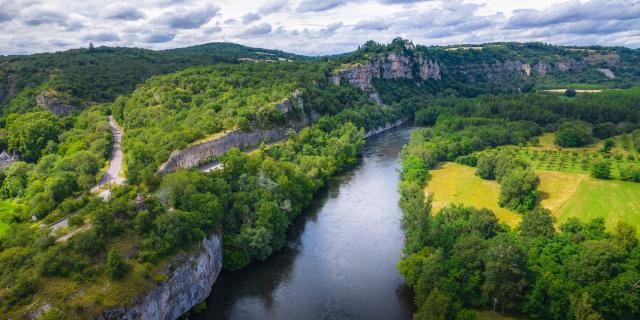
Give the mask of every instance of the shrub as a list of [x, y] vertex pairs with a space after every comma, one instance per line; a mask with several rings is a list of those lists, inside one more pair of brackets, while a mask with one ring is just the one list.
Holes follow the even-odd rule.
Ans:
[[565, 90], [565, 96], [570, 97], [575, 97], [576, 95], [576, 90], [571, 88]]
[[128, 270], [128, 266], [124, 259], [118, 251], [113, 249], [108, 253], [107, 264], [107, 274], [113, 279], [121, 279], [126, 274]]
[[609, 179], [611, 174], [611, 170], [610, 165], [608, 162], [604, 161], [599, 161], [595, 163], [594, 163], [591, 169], [591, 176], [598, 179]]
[[581, 121], [575, 121], [571, 122], [565, 122], [560, 125], [557, 130], [555, 134], [555, 143], [562, 147], [574, 147], [583, 146], [588, 144], [592, 142], [592, 138], [593, 134], [592, 129], [588, 123]]

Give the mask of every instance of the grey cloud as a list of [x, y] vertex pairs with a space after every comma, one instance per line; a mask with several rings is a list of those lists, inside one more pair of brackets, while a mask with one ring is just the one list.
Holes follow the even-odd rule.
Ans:
[[281, 10], [287, 6], [288, 2], [287, 0], [266, 0], [260, 7], [258, 11], [262, 14], [265, 15], [277, 12]]
[[172, 33], [155, 33], [149, 35], [144, 38], [144, 41], [148, 43], [161, 43], [170, 41], [174, 39], [176, 34]]
[[324, 28], [319, 31], [322, 33], [328, 35], [335, 33], [337, 30], [343, 26], [343, 23], [341, 22], [337, 22], [328, 25]]
[[262, 23], [262, 24], [247, 28], [242, 34], [243, 37], [252, 36], [265, 35], [270, 33], [272, 31], [272, 27], [270, 24], [266, 23]]
[[390, 25], [390, 22], [384, 21], [382, 19], [378, 20], [367, 20], [359, 21], [353, 28], [353, 29], [358, 30], [375, 30], [380, 31], [389, 29]]
[[67, 22], [68, 17], [64, 14], [47, 8], [29, 7], [22, 11], [21, 12], [21, 19], [24, 24], [30, 26], [38, 26], [46, 24], [56, 24], [61, 26], [65, 26]]
[[[569, 34], [592, 35], [597, 35], [610, 34], [627, 31], [636, 30], [640, 30], [640, 18], [633, 20], [624, 20], [602, 21], [593, 20], [583, 21], [579, 21], [565, 24], [559, 27], [555, 27], [552, 29], [556, 29], [556, 32], [560, 31], [562, 33]], [[544, 28], [548, 30], [552, 28]]]
[[50, 39], [48, 42], [49, 44], [54, 46], [57, 47], [65, 47], [71, 44], [71, 43], [65, 41], [61, 39]]
[[203, 31], [207, 34], [211, 34], [218, 33], [222, 31], [222, 28], [218, 26], [214, 26], [212, 27], [207, 28]]
[[120, 37], [115, 33], [111, 32], [100, 32], [98, 33], [85, 35], [82, 39], [86, 41], [91, 41], [110, 42], [119, 41]]
[[8, 21], [13, 19], [14, 16], [15, 15], [7, 11], [0, 11], [0, 23], [3, 22]]
[[141, 19], [145, 17], [144, 13], [132, 6], [128, 6], [127, 4], [116, 4], [105, 7], [101, 14], [105, 19], [121, 20], [132, 21]]
[[235, 19], [228, 19], [224, 21], [224, 24], [236, 24], [239, 22]]
[[204, 7], [186, 7], [172, 10], [161, 15], [157, 20], [160, 23], [175, 29], [195, 29], [207, 23], [214, 16], [219, 12], [220, 8], [216, 6], [209, 5]]
[[570, 22], [593, 20], [626, 20], [640, 18], [640, 2], [633, 0], [621, 0], [617, 1], [597, 0], [592, 0], [587, 2], [573, 1], [557, 4], [542, 10], [536, 10], [530, 9], [514, 11], [514, 15], [509, 20], [506, 27], [512, 29], [520, 29], [536, 27], [541, 27]]
[[248, 13], [244, 15], [243, 15], [241, 19], [242, 19], [242, 24], [246, 25], [250, 24], [250, 23], [261, 19], [261, 18], [260, 14], [254, 13]]
[[299, 12], [316, 12], [329, 10], [337, 7], [347, 3], [350, 0], [325, 0], [321, 1], [313, 0], [303, 0], [299, 5], [296, 10]]

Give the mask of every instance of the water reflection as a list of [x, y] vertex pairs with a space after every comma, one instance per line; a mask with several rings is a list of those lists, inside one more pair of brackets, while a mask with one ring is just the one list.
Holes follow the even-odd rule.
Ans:
[[411, 129], [403, 126], [368, 141], [363, 158], [355, 168], [333, 179], [316, 198], [311, 206], [290, 228], [287, 247], [264, 261], [237, 272], [223, 271], [207, 301], [207, 310], [198, 318], [203, 319], [410, 319], [412, 310], [411, 297], [395, 267], [400, 257], [404, 235], [400, 224], [401, 214], [398, 204], [399, 196], [396, 190], [398, 178], [398, 152], [408, 139]]

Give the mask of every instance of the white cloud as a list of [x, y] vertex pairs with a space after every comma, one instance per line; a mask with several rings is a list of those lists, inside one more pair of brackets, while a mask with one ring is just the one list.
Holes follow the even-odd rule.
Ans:
[[388, 42], [399, 36], [410, 39], [419, 44], [432, 45], [497, 41], [541, 41], [558, 44], [587, 44], [640, 46], [640, 0], [539, 0], [532, 2], [505, 0], [283, 0], [238, 0], [230, 1], [208, 0], [117, 0], [108, 5], [99, 0], [0, 0], [0, 54], [17, 54], [59, 50], [88, 45], [89, 41], [116, 46], [131, 46], [160, 49], [193, 45], [214, 41], [229, 41], [251, 46], [280, 49], [303, 54], [332, 54], [353, 50], [369, 39], [381, 42]]

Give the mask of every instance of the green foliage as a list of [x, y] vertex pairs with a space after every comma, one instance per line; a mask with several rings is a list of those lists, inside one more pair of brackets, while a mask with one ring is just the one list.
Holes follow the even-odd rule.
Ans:
[[594, 163], [591, 168], [591, 176], [598, 179], [609, 179], [611, 176], [611, 169], [610, 164], [606, 161], [599, 161], [595, 163]]
[[509, 170], [500, 181], [501, 187], [499, 201], [500, 206], [509, 208], [521, 212], [532, 209], [535, 206], [537, 198], [537, 193], [536, 189], [539, 184], [540, 180], [532, 169], [514, 168], [516, 169]]
[[8, 108], [3, 108], [4, 114], [33, 110], [35, 106], [35, 96], [41, 92], [48, 89], [63, 93], [77, 100], [99, 102], [108, 102], [120, 95], [129, 93], [139, 84], [151, 76], [177, 71], [191, 66], [208, 65], [224, 62], [235, 63], [240, 58], [247, 58], [274, 61], [281, 57], [288, 59], [306, 59], [303, 57], [274, 50], [252, 48], [229, 43], [211, 43], [202, 45], [177, 49], [157, 51], [133, 48], [120, 48], [100, 47], [92, 49], [75, 49], [62, 52], [37, 54], [26, 56], [16, 56], [0, 57], [0, 106], [7, 104]]
[[112, 249], [108, 254], [106, 269], [108, 275], [113, 279], [121, 279], [127, 272], [129, 268], [121, 254], [117, 250]]
[[575, 147], [584, 146], [592, 142], [592, 135], [593, 137], [592, 129], [588, 123], [582, 122], [577, 121], [575, 122], [565, 122], [560, 125], [557, 130], [555, 134], [555, 143], [562, 147]]
[[615, 140], [611, 138], [608, 138], [604, 140], [603, 146], [601, 151], [608, 154], [615, 145]]
[[519, 226], [519, 230], [523, 236], [527, 238], [544, 237], [552, 237], [555, 233], [555, 229], [554, 224], [555, 220], [548, 209], [542, 208], [535, 208], [534, 210], [523, 212], [522, 220]]
[[609, 138], [615, 135], [616, 135], [616, 124], [615, 124], [611, 122], [603, 122], [605, 123], [600, 123], [595, 125], [593, 129], [593, 133], [596, 138], [600, 139], [604, 139]]
[[[489, 210], [452, 206], [441, 210], [420, 227], [411, 226], [414, 220], [405, 221], [407, 232], [404, 259], [397, 265], [400, 272], [414, 291], [418, 308], [415, 317], [446, 319], [465, 316], [465, 308], [484, 309], [497, 308], [500, 312], [509, 311], [522, 314], [533, 319], [632, 319], [640, 316], [635, 304], [640, 302], [640, 298], [627, 288], [639, 278], [638, 242], [635, 228], [622, 223], [611, 233], [606, 232], [603, 218], [584, 223], [576, 219], [570, 219], [560, 226], [560, 231], [556, 232], [553, 219], [548, 210], [537, 208], [531, 211], [524, 210], [522, 222], [514, 232], [499, 224], [495, 215]], [[510, 153], [501, 153], [489, 159], [478, 158], [478, 167], [482, 167], [487, 176], [500, 176], [500, 183], [509, 186], [525, 181], [530, 185], [537, 185], [537, 177], [527, 165], [514, 160]], [[417, 210], [407, 204], [424, 202], [421, 181], [404, 180], [400, 183], [401, 205], [405, 219], [412, 217]], [[427, 140], [438, 136], [429, 129], [418, 129], [404, 149], [402, 155], [403, 160], [413, 156], [421, 157], [434, 148]], [[518, 196], [534, 188], [521, 188]], [[408, 166], [416, 167], [412, 159]]]
[[58, 142], [58, 135], [63, 131], [59, 121], [52, 113], [46, 112], [35, 112], [16, 116], [8, 122], [7, 127], [9, 134], [9, 149], [18, 153], [23, 160], [30, 162], [34, 162], [38, 160], [41, 155], [41, 150], [43, 150], [49, 141], [56, 143]]

